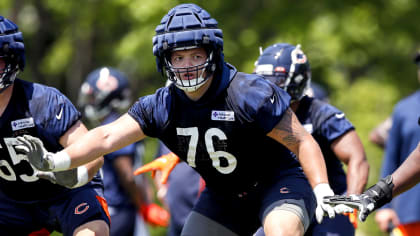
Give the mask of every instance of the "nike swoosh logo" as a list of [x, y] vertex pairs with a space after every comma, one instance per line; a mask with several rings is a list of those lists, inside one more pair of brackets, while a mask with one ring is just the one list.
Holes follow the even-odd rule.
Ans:
[[63, 111], [63, 109], [62, 107], [58, 115], [56, 115], [57, 120], [61, 120]]
[[345, 114], [343, 113], [338, 113], [340, 114], [335, 114], [335, 116], [337, 119], [341, 119], [345, 117]]
[[275, 100], [275, 95], [272, 95], [274, 96], [270, 98], [271, 103], [273, 104]]

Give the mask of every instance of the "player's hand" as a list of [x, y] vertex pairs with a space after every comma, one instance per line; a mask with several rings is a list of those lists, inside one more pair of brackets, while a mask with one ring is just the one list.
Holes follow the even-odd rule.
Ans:
[[344, 204], [345, 205], [351, 207], [355, 209], [358, 209], [359, 213], [359, 220], [363, 222], [366, 218], [375, 208], [375, 202], [372, 197], [368, 196], [367, 194], [363, 193], [364, 194], [357, 195], [341, 196], [337, 195], [335, 196], [331, 196], [324, 198], [324, 203], [326, 203], [330, 205], [335, 207], [335, 206]]
[[57, 184], [71, 189], [79, 187], [85, 185], [89, 181], [88, 177], [88, 173], [86, 167], [82, 166], [81, 166], [80, 167], [68, 170], [56, 172], [44, 171], [38, 171], [36, 172], [36, 176], [42, 179], [46, 179], [55, 184]]
[[164, 184], [166, 183], [169, 176], [171, 172], [174, 168], [180, 161], [180, 160], [177, 155], [173, 154], [175, 153], [170, 152], [170, 153], [163, 155], [162, 156], [147, 164], [135, 170], [134, 175], [138, 175], [149, 171], [152, 171], [152, 176], [154, 179], [156, 171], [158, 170], [162, 172], [161, 183]]
[[54, 169], [53, 154], [47, 151], [44, 147], [42, 141], [38, 138], [28, 135], [24, 135], [16, 138], [22, 144], [15, 146], [15, 149], [19, 151], [24, 153], [28, 158], [29, 162], [37, 169], [43, 171], [50, 171]]
[[141, 206], [140, 212], [146, 222], [152, 225], [156, 226], [167, 227], [169, 224], [170, 215], [169, 212], [158, 205], [154, 203], [150, 204]]
[[330, 187], [329, 184], [325, 183], [321, 183], [316, 186], [313, 190], [317, 201], [317, 206], [315, 214], [317, 222], [320, 224], [322, 222], [324, 214], [327, 213], [330, 219], [335, 217], [335, 211], [333, 207], [323, 202], [323, 198], [327, 196], [334, 196], [334, 193]]
[[393, 190], [392, 176], [388, 176], [380, 180], [379, 182], [368, 189], [363, 193], [359, 195], [342, 196], [338, 196], [326, 197], [323, 201], [331, 206], [335, 206], [341, 204], [354, 208], [359, 210], [359, 220], [363, 222], [366, 220], [367, 216], [375, 210], [381, 207], [392, 200], [392, 188]]

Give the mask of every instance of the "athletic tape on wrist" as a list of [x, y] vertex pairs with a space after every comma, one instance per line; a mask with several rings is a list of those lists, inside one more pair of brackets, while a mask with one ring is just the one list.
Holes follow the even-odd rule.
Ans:
[[53, 159], [54, 167], [53, 171], [61, 171], [69, 169], [69, 168], [71, 164], [71, 159], [69, 155], [64, 151], [61, 151], [53, 155]]
[[85, 185], [87, 183], [88, 183], [89, 178], [88, 174], [88, 170], [85, 166], [81, 166], [77, 168], [77, 177], [78, 181], [76, 185], [72, 188], [76, 188]]

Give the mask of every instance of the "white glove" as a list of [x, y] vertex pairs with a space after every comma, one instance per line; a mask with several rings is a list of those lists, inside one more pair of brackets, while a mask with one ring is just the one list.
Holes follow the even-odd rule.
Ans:
[[327, 196], [334, 196], [334, 192], [333, 191], [327, 183], [321, 183], [317, 185], [316, 185], [314, 189], [313, 189], [317, 202], [317, 206], [315, 214], [317, 222], [320, 223], [322, 222], [324, 214], [324, 211], [328, 213], [329, 218], [334, 218], [335, 216], [335, 211], [333, 207], [323, 202], [323, 198]]
[[84, 166], [80, 166], [80, 167], [68, 170], [56, 172], [44, 171], [37, 171], [36, 174], [37, 177], [48, 180], [53, 183], [56, 184], [72, 189], [75, 188], [82, 186], [89, 182], [88, 171], [86, 167]]
[[24, 135], [16, 138], [21, 143], [15, 147], [15, 149], [24, 153], [28, 157], [28, 161], [37, 169], [43, 171], [57, 171], [66, 170], [70, 168], [71, 160], [67, 153], [63, 152], [54, 153], [48, 152], [44, 147], [43, 143], [39, 138], [28, 135]]

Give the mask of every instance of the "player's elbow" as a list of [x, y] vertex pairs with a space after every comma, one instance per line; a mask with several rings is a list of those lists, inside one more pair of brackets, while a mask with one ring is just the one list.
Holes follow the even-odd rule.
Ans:
[[104, 152], [105, 153], [109, 153], [113, 146], [114, 141], [113, 141], [111, 133], [110, 134], [109, 129], [107, 129], [104, 127], [100, 127], [95, 129], [96, 132], [92, 135], [96, 136], [93, 138], [98, 141], [96, 142], [99, 142], [99, 145]]

